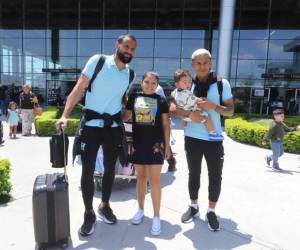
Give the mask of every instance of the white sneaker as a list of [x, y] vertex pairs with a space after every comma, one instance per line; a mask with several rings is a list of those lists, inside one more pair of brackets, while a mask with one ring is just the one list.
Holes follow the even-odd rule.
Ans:
[[132, 224], [137, 225], [141, 223], [144, 216], [144, 210], [139, 208], [137, 212], [135, 214], [131, 220]]
[[160, 218], [158, 217], [154, 217], [152, 223], [151, 233], [153, 236], [157, 236], [160, 235], [161, 231], [161, 225]]

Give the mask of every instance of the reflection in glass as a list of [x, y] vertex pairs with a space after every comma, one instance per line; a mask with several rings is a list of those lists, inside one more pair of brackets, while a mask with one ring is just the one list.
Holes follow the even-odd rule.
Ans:
[[44, 55], [45, 53], [45, 39], [25, 39], [23, 40], [24, 44], [24, 54], [33, 55]]
[[135, 36], [138, 40], [139, 45], [140, 47], [140, 38], [154, 38], [154, 30], [148, 29], [150, 30], [141, 30], [135, 29], [131, 29], [130, 28], [129, 33]]
[[296, 38], [300, 36], [300, 27], [299, 25], [299, 29], [271, 29], [270, 32], [270, 38], [273, 39], [292, 39]]
[[237, 76], [240, 78], [256, 79], [260, 79], [261, 78], [263, 73], [265, 73], [265, 60], [238, 60], [237, 71]]
[[[191, 59], [182, 59], [181, 62], [181, 68], [188, 70], [191, 75], [193, 76], [194, 74], [191, 64]], [[175, 71], [177, 69], [174, 69], [174, 73]]]
[[102, 34], [103, 30], [101, 29], [89, 29], [85, 30], [82, 29], [78, 30], [78, 38], [101, 38], [102, 36]]
[[87, 62], [90, 57], [90, 56], [88, 57], [77, 57], [77, 68], [81, 69], [82, 71]]
[[170, 39], [172, 40], [166, 39], [156, 39], [155, 42], [155, 57], [172, 57], [179, 58], [180, 56], [181, 43], [180, 39]]
[[78, 56], [91, 56], [95, 54], [101, 54], [101, 39], [78, 39]]
[[240, 39], [268, 39], [268, 35], [269, 30], [267, 29], [240, 29]]
[[239, 58], [244, 59], [266, 59], [267, 55], [267, 47], [268, 41], [266, 40], [240, 40], [239, 45]]
[[44, 58], [42, 56], [41, 58], [28, 55], [26, 55], [25, 58], [24, 62], [25, 64], [25, 73], [42, 73], [42, 68], [45, 68], [46, 64], [46, 62]]
[[106, 55], [113, 54], [115, 51], [115, 45], [116, 39], [103, 39], [103, 54], [108, 54]]
[[18, 38], [13, 39], [7, 38], [2, 38], [4, 39], [0, 39], [1, 50], [1, 54], [4, 55], [19, 55], [22, 51], [22, 39], [16, 39]]
[[4, 38], [21, 38], [22, 36], [22, 29], [0, 29], [0, 39], [1, 37]]
[[53, 62], [51, 58], [48, 58], [48, 67], [51, 68], [51, 66], [58, 68], [76, 68], [76, 57], [60, 57], [58, 62], [57, 63]]
[[153, 71], [153, 59], [151, 58], [133, 58], [132, 62], [130, 63], [130, 67], [134, 70], [136, 75], [138, 76], [142, 76], [145, 72], [149, 71]]
[[251, 87], [260, 88], [264, 87], [264, 80], [250, 79], [241, 79], [237, 78], [236, 81], [236, 87], [244, 86], [245, 87]]
[[62, 56], [76, 56], [76, 47], [77, 43], [76, 39], [59, 39], [59, 55]]
[[138, 39], [138, 43], [136, 48], [135, 55], [137, 57], [153, 57], [153, 51], [154, 43], [154, 39]]
[[300, 39], [296, 39], [294, 40], [270, 40], [269, 45], [269, 59], [287, 59], [292, 60], [295, 54], [300, 53], [298, 52]]
[[203, 48], [204, 46], [204, 41], [203, 39], [199, 40], [201, 39], [194, 40], [196, 39], [185, 39], [183, 40], [182, 41], [182, 57], [185, 58], [190, 58], [192, 54], [196, 49]]
[[300, 73], [300, 69], [297, 66], [297, 64], [295, 64], [295, 68], [292, 61], [284, 60], [269, 60], [267, 66], [267, 73], [272, 74], [287, 74], [296, 73]]
[[159, 58], [155, 58], [154, 61], [154, 70], [161, 76], [166, 76], [172, 78], [173, 78], [174, 71], [180, 67], [180, 60], [178, 59], [173, 59]]
[[13, 72], [15, 73], [22, 72], [22, 57], [21, 55], [17, 56], [9, 55], [10, 56], [5, 55], [7, 56], [1, 56], [2, 58], [1, 71], [3, 72], [7, 72], [11, 73]]

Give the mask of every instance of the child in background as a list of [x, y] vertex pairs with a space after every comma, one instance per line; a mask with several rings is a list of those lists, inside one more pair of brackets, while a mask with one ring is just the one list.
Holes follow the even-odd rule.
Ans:
[[[221, 141], [225, 138], [221, 134], [217, 134], [213, 126], [213, 124], [207, 112], [202, 109], [197, 107], [197, 102], [202, 99], [196, 97], [191, 90], [192, 82], [192, 78], [188, 71], [183, 69], [178, 69], [174, 74], [174, 79], [176, 88], [171, 94], [177, 106], [182, 109], [186, 110], [195, 111], [199, 111], [203, 118], [203, 122], [202, 122], [208, 131], [209, 134], [207, 138], [211, 141]], [[188, 122], [192, 121], [188, 118], [184, 118], [183, 120]]]
[[19, 117], [16, 108], [17, 110], [17, 106], [16, 102], [12, 101], [11, 101], [8, 106], [8, 112], [7, 121], [9, 125], [10, 129], [9, 136], [11, 138], [16, 139], [17, 127], [19, 121]]
[[285, 132], [285, 130], [290, 131], [297, 129], [295, 130], [300, 130], [300, 126], [299, 126], [295, 128], [291, 128], [284, 124], [283, 122], [285, 117], [284, 116], [284, 110], [282, 109], [275, 109], [273, 112], [274, 117], [274, 121], [271, 124], [269, 129], [265, 135], [263, 140], [265, 141], [263, 142], [270, 142], [272, 153], [272, 155], [269, 155], [265, 157], [266, 162], [268, 166], [270, 166], [270, 162], [273, 161], [272, 168], [275, 170], [283, 170], [279, 167], [278, 158], [282, 156], [284, 152], [283, 143], [283, 139]]
[[155, 93], [159, 80], [158, 75], [154, 72], [148, 72], [143, 75], [141, 85], [142, 89], [142, 93], [132, 94], [129, 96], [125, 111], [122, 117], [125, 122], [132, 116], [133, 146], [134, 150], [130, 161], [134, 164], [137, 175], [137, 198], [139, 207], [132, 219], [131, 222], [136, 225], [142, 222], [144, 215], [144, 204], [147, 186], [147, 180], [149, 179], [151, 190], [151, 195], [154, 214], [151, 231], [151, 235], [159, 235], [161, 231], [160, 213], [161, 195], [160, 176], [162, 167], [164, 160], [169, 158], [171, 154], [170, 146], [169, 144], [170, 138], [169, 107], [165, 99]]

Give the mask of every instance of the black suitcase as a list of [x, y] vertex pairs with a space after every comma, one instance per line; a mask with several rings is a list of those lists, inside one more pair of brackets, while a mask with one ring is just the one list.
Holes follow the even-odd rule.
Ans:
[[33, 219], [35, 239], [39, 249], [44, 249], [48, 246], [53, 245], [59, 245], [63, 248], [67, 248], [70, 235], [70, 228], [69, 205], [68, 182], [65, 174], [57, 173], [49, 174], [37, 176], [34, 184], [32, 201], [33, 205]]

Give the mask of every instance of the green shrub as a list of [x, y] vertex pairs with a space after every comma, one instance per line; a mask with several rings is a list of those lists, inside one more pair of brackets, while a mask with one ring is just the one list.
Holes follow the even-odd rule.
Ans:
[[[61, 115], [62, 109], [59, 107], [48, 106], [42, 115], [35, 118], [35, 126], [37, 135], [42, 136], [50, 136], [56, 133], [56, 128], [55, 124], [57, 120], [57, 118]], [[80, 121], [79, 118], [81, 115], [81, 109], [80, 107], [76, 107], [73, 111], [70, 116], [72, 118], [68, 119], [68, 124], [66, 130], [65, 128], [65, 133], [68, 135], [75, 135], [75, 133]]]
[[10, 164], [8, 160], [4, 159], [0, 159], [0, 203], [8, 201], [10, 196], [9, 194], [12, 188], [12, 186], [10, 182], [10, 173], [11, 169], [10, 168]]
[[[250, 116], [244, 115], [239, 117], [237, 115], [233, 118], [225, 120], [225, 130], [228, 136], [237, 141], [259, 146], [262, 147], [269, 147], [263, 143], [263, 138], [269, 128], [265, 125], [262, 125], [255, 122], [247, 122], [246, 118], [250, 119]], [[296, 153], [300, 153], [300, 132], [290, 132], [285, 135], [283, 141], [284, 147], [286, 152]], [[300, 123], [299, 118], [297, 117], [291, 117], [288, 123], [294, 126]], [[250, 120], [254, 121], [253, 119]]]

